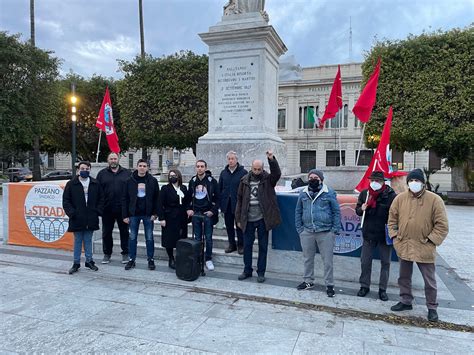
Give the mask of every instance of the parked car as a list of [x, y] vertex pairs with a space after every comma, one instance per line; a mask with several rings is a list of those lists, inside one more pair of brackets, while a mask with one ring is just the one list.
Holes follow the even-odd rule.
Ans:
[[30, 181], [32, 180], [33, 176], [31, 170], [27, 168], [19, 167], [21, 168], [8, 168], [6, 174], [11, 182]]
[[41, 180], [43, 181], [60, 180], [69, 180], [72, 178], [72, 174], [71, 171], [65, 170], [54, 170], [56, 171], [51, 171], [44, 175]]

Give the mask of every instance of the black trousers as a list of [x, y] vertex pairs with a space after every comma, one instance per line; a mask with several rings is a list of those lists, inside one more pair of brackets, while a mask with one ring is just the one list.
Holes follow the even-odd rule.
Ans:
[[112, 235], [115, 222], [117, 222], [119, 229], [120, 233], [121, 247], [122, 250], [121, 255], [128, 255], [128, 251], [129, 233], [128, 225], [124, 223], [122, 217], [121, 212], [106, 212], [102, 217], [102, 231], [103, 251], [104, 255], [112, 255], [113, 247], [113, 237]]
[[[243, 247], [243, 233], [241, 229], [237, 227], [234, 228], [235, 222], [235, 214], [231, 212], [230, 208], [224, 213], [224, 217], [226, 229], [228, 237], [229, 246], [234, 246]], [[236, 245], [235, 234], [237, 234], [237, 243]]]

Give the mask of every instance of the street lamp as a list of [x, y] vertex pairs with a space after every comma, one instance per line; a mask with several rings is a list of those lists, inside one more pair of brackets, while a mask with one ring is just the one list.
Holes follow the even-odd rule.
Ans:
[[75, 83], [71, 83], [71, 92], [72, 94], [70, 99], [71, 105], [71, 110], [72, 132], [72, 149], [71, 153], [72, 165], [72, 174], [75, 174], [76, 168], [75, 170], [76, 154], [76, 127], [77, 115], [76, 117], [77, 110], [76, 105], [77, 101], [77, 97], [75, 95]]

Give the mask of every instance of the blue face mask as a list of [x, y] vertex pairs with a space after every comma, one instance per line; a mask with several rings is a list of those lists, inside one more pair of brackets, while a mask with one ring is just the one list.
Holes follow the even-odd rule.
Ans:
[[85, 179], [89, 177], [90, 173], [90, 171], [84, 170], [79, 172], [80, 176], [80, 177]]

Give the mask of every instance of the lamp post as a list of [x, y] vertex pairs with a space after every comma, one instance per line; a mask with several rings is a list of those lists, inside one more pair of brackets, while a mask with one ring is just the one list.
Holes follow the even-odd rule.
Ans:
[[72, 173], [74, 177], [74, 175], [76, 171], [75, 167], [76, 157], [76, 135], [77, 107], [76, 109], [77, 98], [75, 95], [75, 83], [71, 83], [71, 90], [72, 94], [70, 99], [71, 103], [71, 110], [72, 132], [72, 148], [71, 152], [72, 164]]

